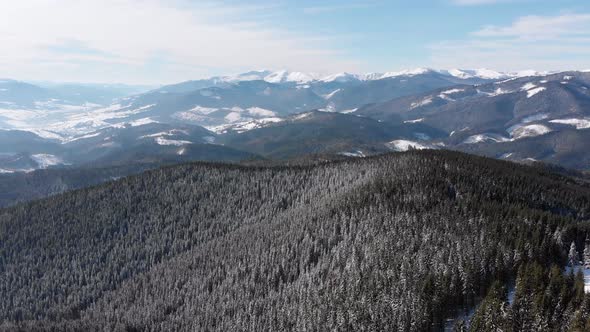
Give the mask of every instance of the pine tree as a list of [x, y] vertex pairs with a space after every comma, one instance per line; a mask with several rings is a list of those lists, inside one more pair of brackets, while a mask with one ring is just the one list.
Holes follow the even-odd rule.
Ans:
[[590, 242], [586, 239], [583, 254], [583, 258], [585, 270], [590, 268]]
[[568, 261], [573, 270], [579, 261], [578, 254], [575, 243], [573, 241], [570, 246], [570, 248], [568, 256]]

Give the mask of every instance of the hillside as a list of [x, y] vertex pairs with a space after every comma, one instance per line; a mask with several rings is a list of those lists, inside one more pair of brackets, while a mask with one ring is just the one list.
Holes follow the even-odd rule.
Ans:
[[[396, 330], [418, 331], [441, 330], [445, 319], [456, 315], [455, 309], [472, 306], [484, 296], [492, 282], [508, 283], [526, 263], [564, 266], [572, 240], [582, 249], [590, 213], [590, 188], [544, 170], [453, 152], [419, 151], [368, 158], [321, 163], [314, 166], [270, 167], [196, 163], [159, 169], [106, 184], [0, 210], [0, 330], [12, 330], [154, 330], [278, 331], [283, 330]], [[559, 328], [572, 325], [580, 303], [569, 299], [557, 308], [564, 313]], [[540, 312], [539, 318], [553, 330], [557, 324]], [[537, 309], [527, 307], [517, 291], [517, 302], [532, 313]]]

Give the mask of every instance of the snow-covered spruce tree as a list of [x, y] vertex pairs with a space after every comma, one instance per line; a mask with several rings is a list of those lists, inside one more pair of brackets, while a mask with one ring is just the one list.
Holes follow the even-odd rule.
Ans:
[[570, 249], [568, 255], [568, 261], [569, 265], [573, 268], [579, 263], [579, 257], [578, 252], [576, 248], [575, 242], [572, 242], [570, 246]]

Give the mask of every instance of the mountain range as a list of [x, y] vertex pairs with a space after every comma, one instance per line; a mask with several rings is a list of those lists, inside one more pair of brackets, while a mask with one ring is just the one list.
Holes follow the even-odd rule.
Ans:
[[580, 170], [590, 170], [590, 152], [586, 145], [590, 123], [590, 72], [539, 73], [532, 71], [505, 73], [488, 70], [436, 70], [419, 68], [405, 71], [363, 75], [343, 73], [326, 76], [288, 71], [258, 71], [168, 85], [140, 93], [134, 92], [142, 87], [81, 85], [36, 85], [10, 80], [0, 81], [0, 172], [8, 173], [51, 167], [73, 167], [95, 163], [120, 165], [135, 159], [142, 161], [235, 160], [257, 158], [289, 158], [310, 153], [324, 153], [354, 156], [365, 156], [391, 151], [402, 151], [413, 148], [452, 149], [520, 162], [546, 162]]

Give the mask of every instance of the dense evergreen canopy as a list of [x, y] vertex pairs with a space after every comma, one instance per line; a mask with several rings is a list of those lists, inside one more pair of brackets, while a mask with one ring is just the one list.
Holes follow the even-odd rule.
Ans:
[[[458, 309], [474, 305], [488, 294], [480, 309], [502, 307], [502, 284], [518, 276], [521, 281], [530, 269], [565, 265], [572, 240], [582, 249], [590, 216], [590, 187], [536, 168], [452, 152], [414, 151], [407, 153], [325, 163], [310, 166], [270, 167], [197, 163], [158, 169], [95, 187], [75, 191], [0, 210], [0, 329], [44, 330], [51, 329], [186, 331], [351, 331], [419, 331], [440, 330], [446, 318], [454, 316]], [[586, 319], [579, 310], [580, 296], [563, 293], [566, 299], [576, 298], [579, 303], [563, 316], [559, 329], [573, 329]], [[477, 313], [474, 323], [485, 324], [485, 315]], [[554, 276], [538, 279], [550, 283]]]

